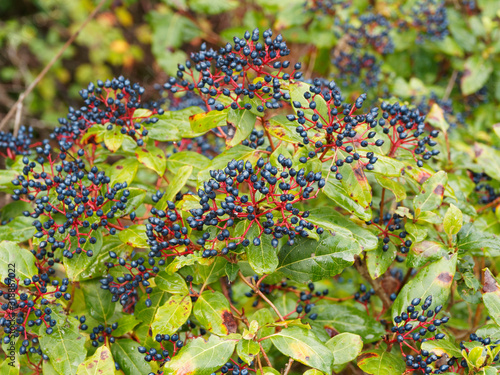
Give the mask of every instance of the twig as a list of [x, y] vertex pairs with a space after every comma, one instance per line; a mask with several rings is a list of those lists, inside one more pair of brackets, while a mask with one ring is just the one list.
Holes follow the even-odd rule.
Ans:
[[381, 284], [377, 280], [373, 280], [370, 276], [367, 269], [365, 264], [361, 261], [360, 257], [356, 257], [354, 264], [355, 268], [356, 268], [363, 278], [369, 282], [377, 295], [381, 300], [385, 309], [389, 310], [391, 306], [391, 302], [387, 295], [383, 289]]
[[17, 107], [14, 126], [13, 135], [17, 137], [19, 131], [21, 120], [22, 111], [23, 105], [22, 101], [18, 103], [16, 107]]
[[289, 372], [294, 361], [292, 358], [290, 358], [288, 363], [283, 374], [283, 375], [287, 375]]
[[241, 272], [242, 271], [238, 271], [238, 274], [241, 280], [247, 285], [256, 293], [267, 303], [268, 303], [271, 308], [275, 311], [281, 321], [285, 321], [285, 320], [277, 308], [260, 290], [260, 289], [251, 284], [244, 276]]
[[444, 101], [448, 100], [454, 85], [458, 72], [457, 70], [454, 70], [451, 76], [446, 89], [445, 93], [443, 97], [443, 101]]
[[[85, 27], [95, 16], [107, 0], [101, 0], [101, 1], [85, 20], [78, 29], [68, 40], [58, 52], [38, 75], [34, 80], [19, 97], [15, 104], [11, 108], [0, 123], [0, 129], [2, 129], [7, 123], [9, 119], [13, 116], [16, 111], [19, 111], [19, 106], [24, 100], [33, 90], [37, 85], [43, 78], [50, 69], [59, 59], [65, 51], [73, 42], [77, 38], [80, 33]], [[16, 124], [17, 122], [17, 115], [16, 117]]]

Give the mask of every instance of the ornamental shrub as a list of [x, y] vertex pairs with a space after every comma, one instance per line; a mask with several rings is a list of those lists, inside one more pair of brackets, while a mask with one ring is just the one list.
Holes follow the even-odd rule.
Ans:
[[[336, 75], [314, 75], [304, 70], [299, 47], [288, 43], [284, 32], [256, 28], [236, 35], [228, 43], [202, 43], [155, 91], [122, 76], [92, 82], [79, 91], [80, 99], [45, 137], [28, 126], [0, 133], [0, 188], [2, 203], [0, 218], [0, 319], [2, 347], [1, 374], [249, 375], [256, 374], [496, 374], [499, 368], [500, 336], [499, 234], [500, 126], [484, 122], [492, 118], [485, 98], [499, 99], [488, 91], [494, 56], [500, 34], [491, 25], [500, 21], [485, 14], [489, 6], [466, 0], [457, 5], [432, 0], [369, 7], [362, 1], [308, 1], [300, 4], [304, 22], [291, 25], [304, 33], [329, 32], [337, 39], [326, 58]], [[397, 73], [387, 67], [404, 54], [408, 41], [417, 42], [427, 58], [435, 52], [457, 71], [451, 78], [428, 83], [414, 77], [395, 86], [386, 82]], [[462, 37], [467, 21], [491, 55], [484, 61]], [[190, 15], [208, 10], [192, 0]], [[220, 12], [236, 11], [238, 4], [229, 1]], [[449, 97], [463, 96], [456, 106]], [[185, 9], [177, 9], [180, 17], [187, 17]], [[417, 94], [400, 95], [406, 89]]]

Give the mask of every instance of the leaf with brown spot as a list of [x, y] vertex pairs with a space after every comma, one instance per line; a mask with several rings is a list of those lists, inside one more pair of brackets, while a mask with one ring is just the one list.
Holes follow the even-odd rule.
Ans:
[[414, 298], [421, 298], [423, 301], [427, 296], [432, 296], [432, 308], [446, 303], [449, 297], [452, 284], [456, 269], [457, 254], [443, 256], [441, 259], [422, 268], [416, 276], [404, 285], [392, 307], [392, 316], [400, 315], [410, 304]]
[[223, 294], [217, 291], [205, 291], [200, 295], [193, 308], [194, 315], [205, 328], [211, 332], [221, 335], [225, 335], [237, 332], [237, 324], [235, 319], [230, 310], [230, 306], [228, 301]]
[[206, 112], [196, 114], [189, 117], [189, 119], [192, 131], [198, 134], [207, 132], [208, 131], [219, 126], [225, 126], [226, 124], [229, 109], [225, 109], [221, 111], [215, 110], [205, 113]]
[[148, 168], [155, 171], [161, 177], [165, 172], [166, 166], [166, 162], [165, 155], [163, 150], [157, 147], [153, 146], [149, 146], [148, 149], [144, 148], [136, 150], [135, 154], [138, 161]]
[[271, 340], [277, 349], [286, 356], [288, 356], [301, 363], [329, 374], [332, 372], [333, 354], [316, 336], [312, 330], [296, 327], [287, 328], [271, 336]]
[[413, 202], [413, 206], [417, 217], [422, 212], [427, 211], [431, 211], [439, 207], [443, 199], [446, 184], [448, 179], [445, 171], [439, 171], [431, 177], [422, 185], [420, 193], [416, 196]]
[[297, 125], [287, 119], [285, 115], [279, 115], [271, 118], [263, 124], [267, 132], [274, 137], [289, 143], [301, 143], [303, 140], [295, 131]]
[[496, 279], [488, 268], [484, 268], [482, 273], [483, 287], [482, 286], [483, 301], [490, 317], [498, 324], [500, 325], [500, 287]]
[[211, 335], [207, 342], [201, 336], [191, 341], [174, 356], [171, 361], [165, 364], [166, 374], [173, 375], [208, 375], [218, 369], [226, 363], [233, 353], [238, 340], [221, 338]]
[[85, 361], [79, 365], [76, 375], [106, 375], [113, 374], [115, 369], [114, 362], [113, 358], [110, 351], [107, 346], [103, 345], [102, 347], [98, 348], [94, 354]]
[[159, 307], [155, 315], [154, 321], [152, 323], [151, 328], [154, 336], [159, 333], [172, 335], [187, 321], [191, 313], [192, 305], [191, 298], [187, 295], [172, 295], [165, 305]]
[[363, 353], [358, 362], [358, 366], [367, 374], [380, 375], [399, 375], [404, 373], [406, 369], [405, 362], [401, 360], [400, 356], [397, 356], [383, 349], [376, 349]]

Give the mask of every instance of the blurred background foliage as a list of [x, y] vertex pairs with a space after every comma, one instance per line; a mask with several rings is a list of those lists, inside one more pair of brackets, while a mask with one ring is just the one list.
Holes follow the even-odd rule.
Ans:
[[[418, 106], [427, 112], [435, 101], [446, 111], [448, 121], [455, 125], [467, 125], [468, 132], [473, 131], [476, 139], [489, 139], [491, 125], [499, 121], [500, 113], [496, 109], [500, 100], [500, 70], [495, 69], [500, 59], [500, 0], [450, 0], [445, 2], [430, 0], [345, 0], [252, 0], [109, 0], [91, 21], [24, 102], [22, 123], [34, 127], [38, 133], [54, 127], [68, 105], [79, 106], [78, 91], [92, 81], [123, 75], [147, 88], [147, 99], [157, 99], [159, 94], [157, 90], [168, 76], [176, 73], [177, 64], [184, 61], [189, 53], [198, 50], [202, 42], [218, 49], [235, 36], [241, 37], [245, 30], [272, 28], [274, 32], [283, 34], [292, 52], [290, 60], [303, 62], [306, 79], [316, 78], [335, 79], [347, 97], [366, 92], [372, 101], [394, 96]], [[98, 0], [1, 0], [0, 5], [0, 119], [4, 116], [19, 96], [98, 4]]]

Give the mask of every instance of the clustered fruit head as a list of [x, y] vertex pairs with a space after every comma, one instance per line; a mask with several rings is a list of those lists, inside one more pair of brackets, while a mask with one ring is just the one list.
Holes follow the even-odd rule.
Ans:
[[378, 108], [371, 108], [368, 114], [356, 114], [355, 111], [360, 111], [367, 96], [363, 94], [356, 99], [355, 104], [344, 103], [341, 93], [333, 80], [327, 84], [319, 80], [314, 80], [312, 85], [304, 92], [302, 101], [294, 100], [293, 105], [296, 115], [287, 115], [288, 121], [295, 121], [299, 124], [296, 128], [296, 132], [303, 138], [302, 142], [305, 146], [310, 143], [314, 145], [314, 150], [310, 151], [307, 156], [302, 157], [300, 161], [305, 164], [308, 159], [318, 156], [323, 163], [330, 162], [330, 171], [336, 173], [335, 177], [340, 181], [343, 177], [339, 170], [344, 164], [360, 164], [370, 170], [374, 169], [374, 164], [378, 159], [373, 152], [360, 152], [364, 148], [371, 146], [382, 146], [384, 142], [382, 139], [373, 140], [377, 132], [370, 130], [377, 125]]
[[26, 128], [23, 124], [19, 129], [17, 136], [9, 132], [0, 131], [0, 156], [6, 158], [15, 159], [16, 155], [29, 155], [33, 136], [33, 131], [32, 127]]
[[272, 109], [280, 108], [280, 100], [289, 100], [289, 93], [282, 88], [283, 82], [301, 78], [302, 73], [298, 71], [301, 67], [300, 63], [295, 64], [289, 73], [292, 64], [288, 61], [281, 61], [282, 57], [287, 56], [290, 52], [280, 33], [274, 39], [271, 29], [261, 33], [264, 40], [260, 41], [260, 31], [256, 29], [251, 33], [247, 31], [242, 39], [234, 37], [233, 44], [228, 44], [216, 51], [212, 49], [208, 50], [204, 43], [199, 52], [191, 54], [191, 59], [184, 64], [178, 66], [177, 77], [172, 77], [163, 85], [164, 89], [174, 93], [181, 92], [194, 92], [203, 100], [207, 108], [211, 109], [222, 110], [229, 107], [233, 109], [250, 109], [254, 108], [261, 113], [267, 108]]
[[161, 114], [165, 111], [158, 107], [157, 103], [152, 103], [151, 108], [143, 113], [137, 114], [137, 110], [145, 107], [140, 98], [146, 90], [137, 83], [133, 83], [121, 76], [111, 80], [97, 81], [97, 85], [90, 83], [87, 88], [80, 91], [80, 95], [84, 101], [84, 105], [78, 109], [70, 108], [67, 117], [58, 119], [60, 126], [54, 130], [52, 137], [58, 141], [60, 149], [64, 151], [73, 149], [78, 150], [83, 146], [82, 137], [95, 125], [105, 125], [107, 131], [113, 131], [116, 126], [121, 133], [130, 137], [141, 147], [144, 143], [143, 138], [149, 134], [145, 125], [157, 122], [157, 117], [151, 117], [155, 114]]
[[[427, 296], [423, 302], [421, 298], [414, 298], [411, 303], [401, 315], [394, 317], [394, 325], [391, 330], [396, 335], [390, 342], [399, 344], [402, 353], [405, 359], [409, 371], [421, 371], [427, 374], [440, 374], [446, 372], [456, 363], [456, 359], [452, 358], [443, 364], [438, 360], [442, 357], [432, 353], [424, 349], [417, 350], [413, 345], [417, 343], [421, 344], [427, 341], [441, 340], [445, 338], [445, 334], [441, 333], [437, 333], [438, 329], [450, 320], [447, 316], [440, 318], [436, 317], [442, 310], [441, 304], [433, 309], [429, 309], [432, 303], [432, 296]], [[404, 349], [408, 348], [420, 354], [416, 356], [405, 354]]]
[[[75, 254], [85, 253], [90, 257], [93, 253], [91, 249], [84, 250], [85, 243], [96, 244], [95, 232], [103, 228], [111, 234], [115, 234], [116, 230], [111, 222], [122, 216], [130, 193], [126, 188], [127, 183], [117, 183], [111, 186], [109, 177], [94, 166], [88, 172], [83, 159], [65, 160], [68, 154], [60, 153], [61, 163], [56, 163], [48, 156], [50, 166], [46, 169], [44, 162], [36, 163], [29, 160], [27, 156], [23, 157], [24, 169], [22, 174], [11, 182], [17, 187], [14, 191], [13, 199], [34, 203], [34, 212], [24, 211], [23, 216], [34, 218], [33, 225], [36, 230], [34, 237], [41, 240], [38, 244], [38, 250], [33, 253], [41, 260], [47, 255], [51, 259], [58, 248], [63, 249], [63, 256], [70, 258]], [[57, 200], [50, 200], [51, 193], [56, 196]], [[65, 220], [60, 223], [59, 218]]]
[[[382, 118], [378, 120], [378, 125], [383, 128], [382, 132], [388, 136], [390, 142], [390, 146], [389, 156], [394, 156], [398, 150], [409, 152], [417, 162], [418, 167], [423, 167], [423, 160], [428, 160], [434, 156], [439, 154], [439, 150], [427, 150], [426, 147], [433, 147], [438, 144], [433, 138], [437, 137], [439, 133], [437, 130], [430, 130], [429, 135], [425, 135], [425, 115], [421, 114], [418, 109], [411, 109], [405, 105], [400, 105], [399, 103], [391, 104], [387, 102], [383, 102], [381, 106], [382, 112]], [[422, 155], [420, 160], [417, 160], [417, 155]]]
[[[202, 232], [205, 227], [214, 227], [218, 230], [211, 239], [211, 231], [205, 231], [197, 244], [203, 247], [203, 257], [209, 257], [219, 255], [216, 245], [222, 243], [221, 255], [226, 255], [241, 245], [247, 248], [252, 242], [255, 247], [261, 244], [261, 234], [272, 236], [271, 245], [277, 248], [280, 237], [288, 236], [288, 244], [293, 244], [295, 236], [299, 235], [303, 237], [309, 236], [308, 231], [316, 229], [319, 234], [324, 230], [307, 221], [308, 211], [301, 211], [293, 205], [313, 198], [317, 195], [318, 190], [325, 186], [325, 181], [320, 171], [306, 173], [304, 169], [295, 170], [292, 160], [280, 155], [278, 158], [279, 168], [261, 158], [253, 166], [250, 162], [231, 160], [224, 170], [209, 171], [212, 179], [204, 183], [204, 188], [198, 191], [201, 208], [189, 210], [192, 216], [187, 218], [187, 224], [192, 228]], [[242, 235], [234, 235], [236, 221], [245, 220], [247, 226]], [[253, 238], [245, 238], [251, 227], [259, 229]], [[224, 201], [219, 201], [218, 197], [223, 197]]]

